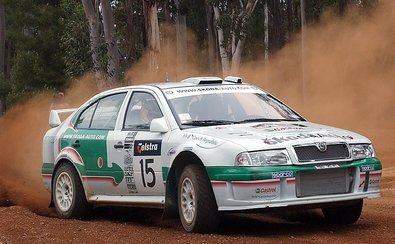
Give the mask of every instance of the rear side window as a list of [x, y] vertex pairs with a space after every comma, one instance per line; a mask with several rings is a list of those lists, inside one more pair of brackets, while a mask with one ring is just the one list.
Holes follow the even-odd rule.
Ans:
[[76, 123], [76, 128], [83, 129], [105, 129], [110, 130], [114, 129], [119, 111], [125, 97], [127, 93], [121, 93], [119, 94], [111, 95], [101, 99], [93, 104], [82, 113]]
[[89, 107], [83, 112], [81, 114], [78, 119], [76, 123], [76, 128], [83, 129], [88, 129], [90, 126], [92, 119], [92, 117], [98, 103], [97, 102], [95, 103]]

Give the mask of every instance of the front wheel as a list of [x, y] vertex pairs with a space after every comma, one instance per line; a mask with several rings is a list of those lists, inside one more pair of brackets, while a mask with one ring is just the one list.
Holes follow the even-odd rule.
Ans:
[[362, 199], [355, 201], [347, 203], [347, 202], [342, 206], [327, 208], [322, 208], [322, 211], [324, 215], [327, 222], [331, 224], [352, 224], [356, 222], [359, 218], [362, 212], [363, 204], [363, 199]]
[[89, 215], [91, 208], [86, 199], [83, 187], [80, 179], [75, 169], [72, 165], [68, 164], [62, 164], [57, 170], [53, 181], [52, 194], [53, 201], [55, 206], [56, 210], [60, 217], [65, 218], [75, 218], [80, 219], [85, 218]]
[[179, 179], [178, 186], [178, 207], [180, 219], [183, 226], [186, 231], [191, 232], [206, 233], [213, 232], [217, 229], [219, 222], [219, 218], [218, 209], [212, 189], [210, 182], [204, 169], [198, 165], [188, 165], [183, 170]]

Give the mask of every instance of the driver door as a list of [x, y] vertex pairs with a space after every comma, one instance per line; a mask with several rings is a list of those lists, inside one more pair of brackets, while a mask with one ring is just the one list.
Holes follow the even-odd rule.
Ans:
[[163, 195], [165, 190], [162, 174], [162, 164], [161, 159], [162, 151], [162, 145], [167, 133], [158, 133], [150, 132], [149, 128], [151, 120], [163, 116], [157, 100], [153, 94], [143, 91], [137, 91], [132, 93], [130, 100], [126, 109], [124, 120], [122, 124], [122, 129], [113, 131], [108, 136], [107, 150], [109, 153], [109, 160], [120, 165], [124, 172], [124, 178], [122, 182], [118, 194], [127, 195]]

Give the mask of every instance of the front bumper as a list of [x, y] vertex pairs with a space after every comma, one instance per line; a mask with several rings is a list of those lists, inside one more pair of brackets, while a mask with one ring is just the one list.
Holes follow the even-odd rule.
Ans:
[[287, 166], [265, 167], [208, 167], [207, 169], [216, 199], [219, 211], [225, 211], [259, 209], [274, 207], [279, 207], [316, 205], [336, 202], [353, 200], [365, 198], [372, 198], [380, 196], [380, 183], [382, 168], [380, 161], [376, 158], [368, 158], [370, 159], [357, 160], [350, 162], [319, 165]]

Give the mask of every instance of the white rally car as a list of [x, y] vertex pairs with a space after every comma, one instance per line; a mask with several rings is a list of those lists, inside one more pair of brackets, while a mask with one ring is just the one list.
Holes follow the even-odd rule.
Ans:
[[[235, 77], [228, 77], [223, 80], [215, 77], [194, 77], [175, 83], [165, 83], [117, 88], [98, 94], [77, 109], [51, 110], [49, 122], [52, 127], [44, 136], [42, 175], [45, 186], [52, 195], [52, 203], [62, 218], [85, 218], [93, 206], [120, 205], [164, 208], [164, 216], [171, 216], [178, 213], [185, 230], [193, 232], [212, 232], [218, 227], [221, 213], [229, 211], [257, 210], [286, 207], [320, 208], [328, 222], [346, 224], [354, 223], [360, 217], [364, 198], [380, 197], [379, 187], [382, 167], [369, 139], [353, 132], [308, 122], [287, 106], [268, 93]], [[59, 113], [72, 112], [70, 116], [61, 123]]]

